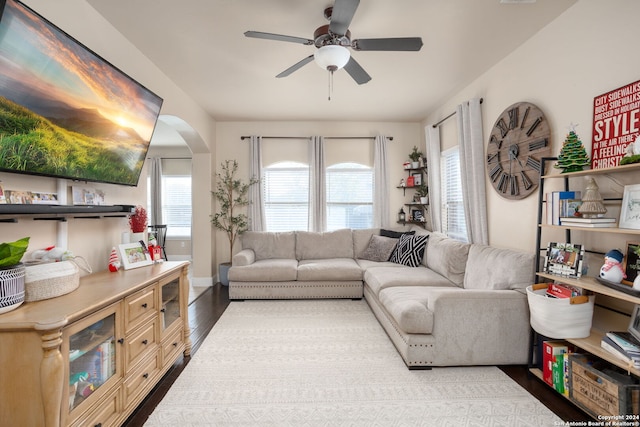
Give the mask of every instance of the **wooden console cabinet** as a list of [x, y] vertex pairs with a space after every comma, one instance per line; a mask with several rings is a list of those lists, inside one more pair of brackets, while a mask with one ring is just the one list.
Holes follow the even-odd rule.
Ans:
[[166, 262], [146, 267], [113, 273], [105, 271], [83, 277], [77, 290], [57, 298], [24, 304], [17, 309], [0, 315], [0, 410], [2, 425], [27, 427], [80, 426], [117, 426], [122, 424], [182, 353], [187, 357], [191, 350], [187, 305], [189, 288], [187, 274], [188, 262]]

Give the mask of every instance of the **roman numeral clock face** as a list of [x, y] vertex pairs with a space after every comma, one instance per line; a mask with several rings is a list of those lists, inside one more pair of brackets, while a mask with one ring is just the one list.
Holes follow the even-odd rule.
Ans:
[[535, 191], [538, 185], [540, 174], [541, 158], [549, 156], [551, 149], [550, 132], [548, 124], [541, 110], [531, 103], [521, 102], [510, 106], [498, 117], [491, 131], [487, 147], [486, 161], [488, 177], [494, 189], [503, 197], [510, 199], [523, 199]]

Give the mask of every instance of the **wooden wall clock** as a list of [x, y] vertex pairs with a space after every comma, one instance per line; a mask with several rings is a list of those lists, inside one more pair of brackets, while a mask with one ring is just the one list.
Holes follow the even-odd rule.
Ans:
[[488, 176], [492, 186], [500, 196], [509, 199], [523, 199], [535, 191], [539, 183], [540, 174], [541, 158], [549, 156], [551, 152], [550, 129], [542, 111], [533, 104], [526, 102], [520, 102], [510, 106], [499, 115], [491, 131], [487, 145], [486, 163]]

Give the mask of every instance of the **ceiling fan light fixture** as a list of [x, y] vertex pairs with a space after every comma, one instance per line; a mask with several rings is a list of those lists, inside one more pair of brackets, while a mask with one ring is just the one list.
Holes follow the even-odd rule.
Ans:
[[335, 71], [344, 67], [348, 62], [350, 58], [350, 51], [345, 47], [337, 45], [327, 45], [319, 48], [314, 54], [315, 62], [323, 69], [331, 71]]

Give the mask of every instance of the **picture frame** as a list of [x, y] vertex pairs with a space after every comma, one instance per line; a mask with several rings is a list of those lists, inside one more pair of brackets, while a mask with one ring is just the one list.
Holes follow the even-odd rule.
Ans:
[[640, 184], [633, 185], [625, 185], [624, 190], [619, 222], [619, 228], [634, 229], [640, 229]]
[[640, 305], [636, 304], [632, 313], [629, 325], [627, 331], [634, 337], [638, 340], [640, 340]]
[[412, 175], [414, 179], [414, 186], [420, 186], [422, 183], [422, 174], [418, 172], [419, 173], [413, 173]]
[[422, 222], [424, 218], [422, 210], [418, 209], [412, 209], [411, 214], [411, 218], [413, 221]]
[[153, 264], [153, 262], [150, 255], [144, 246], [139, 241], [134, 243], [120, 244], [119, 247], [119, 253], [123, 266], [125, 270], [141, 267]]
[[625, 246], [623, 265], [623, 270], [626, 276], [621, 282], [628, 285], [633, 285], [634, 280], [638, 275], [640, 268], [640, 242], [636, 242], [628, 241]]
[[582, 274], [582, 269], [585, 249], [583, 245], [579, 244], [565, 243], [550, 242], [545, 256], [543, 270], [545, 273], [574, 278], [580, 278]]

